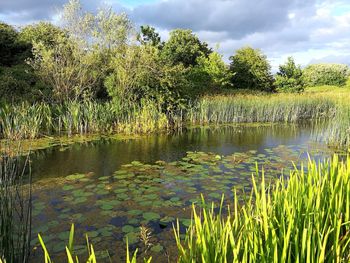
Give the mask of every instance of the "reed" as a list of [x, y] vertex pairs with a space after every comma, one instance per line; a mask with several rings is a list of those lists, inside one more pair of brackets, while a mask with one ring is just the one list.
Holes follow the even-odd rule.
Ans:
[[[71, 225], [71, 226], [68, 243], [66, 247], [66, 262], [71, 263], [76, 263], [83, 262], [79, 257], [75, 255], [74, 250], [74, 224]], [[94, 249], [93, 245], [89, 242], [89, 238], [86, 234], [86, 241], [87, 255], [86, 263], [94, 263], [98, 262]], [[44, 241], [40, 234], [38, 234], [38, 236], [41, 246], [43, 250], [44, 258], [44, 262], [47, 263], [53, 263], [53, 261], [50, 256], [48, 249], [47, 249]], [[129, 251], [128, 241], [126, 241], [126, 263], [137, 263], [137, 250], [131, 255]], [[144, 259], [144, 263], [150, 263], [152, 259], [152, 257], [151, 257], [147, 259]], [[111, 259], [108, 261], [112, 262]]]
[[0, 157], [0, 262], [14, 263], [19, 262], [28, 262], [30, 253], [31, 227], [31, 180], [30, 171], [28, 172], [28, 156], [24, 162], [18, 157], [12, 157], [3, 153]]
[[333, 118], [336, 113], [336, 101], [331, 97], [318, 95], [294, 94], [274, 94], [272, 95], [223, 95], [203, 97], [188, 113], [188, 120], [193, 124], [216, 124], [229, 123], [272, 122], [297, 122], [307, 120], [316, 120], [322, 118]]
[[193, 221], [188, 230], [184, 242], [180, 238], [179, 226], [174, 230], [179, 252], [179, 262], [318, 262], [349, 262], [350, 258], [350, 160], [349, 156], [345, 161], [339, 161], [338, 156], [320, 163], [309, 161], [307, 172], [303, 169], [292, 171], [288, 180], [283, 177], [266, 186], [263, 173], [260, 185], [253, 179], [253, 191], [244, 203], [239, 203], [235, 195], [233, 207], [226, 217], [214, 212], [214, 206], [210, 209], [202, 209], [200, 215], [193, 206]]
[[5, 105], [0, 108], [0, 137], [13, 140], [24, 139], [32, 139], [49, 135], [66, 135], [71, 136], [75, 134], [85, 135], [91, 133], [109, 134], [114, 133], [148, 133], [160, 130], [166, 130], [178, 128], [187, 125], [218, 125], [226, 123], [251, 123], [255, 122], [266, 123], [280, 122], [287, 123], [296, 123], [304, 121], [315, 123], [322, 121], [330, 121], [327, 129], [319, 132], [329, 144], [341, 146], [350, 146], [350, 107], [348, 101], [350, 101], [350, 92], [337, 92], [323, 92], [317, 93], [309, 92], [302, 94], [233, 94], [205, 96], [188, 106], [186, 110], [181, 110], [174, 112], [164, 112], [157, 102], [145, 99], [141, 100], [140, 104], [134, 104], [127, 108], [122, 108], [113, 102], [96, 102], [92, 101], [72, 102], [56, 105], [41, 103], [30, 105], [25, 103], [18, 105]]

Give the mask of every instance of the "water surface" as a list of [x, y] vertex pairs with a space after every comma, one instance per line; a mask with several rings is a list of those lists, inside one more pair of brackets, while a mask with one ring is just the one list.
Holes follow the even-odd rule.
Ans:
[[[313, 140], [312, 129], [309, 125], [231, 125], [230, 126], [193, 128], [170, 134], [152, 134], [137, 139], [119, 140], [104, 140], [82, 144], [75, 144], [67, 148], [56, 147], [35, 152], [32, 157], [34, 188], [33, 233], [41, 232], [54, 258], [61, 258], [68, 239], [68, 231], [71, 223], [75, 223], [77, 231], [75, 250], [77, 254], [85, 254], [83, 233], [88, 234], [100, 258], [110, 257], [119, 261], [124, 259], [125, 251], [125, 237], [127, 236], [132, 249], [138, 248], [142, 257], [152, 255], [155, 262], [174, 261], [176, 257], [176, 249], [172, 229], [172, 225], [178, 217], [182, 232], [190, 223], [192, 202], [201, 205], [200, 196], [201, 192], [208, 201], [218, 202], [225, 193], [225, 202], [230, 203], [232, 196], [232, 189], [237, 188], [238, 192], [250, 190], [252, 174], [256, 172], [256, 163], [260, 171], [264, 167], [266, 178], [273, 178], [281, 175], [281, 169], [286, 176], [292, 167], [292, 162], [306, 161], [308, 152], [313, 158], [320, 159], [330, 154], [326, 146]], [[151, 245], [148, 249], [139, 238], [140, 226], [145, 226], [152, 232]], [[42, 256], [38, 248], [33, 255], [33, 262]], [[37, 240], [32, 241], [33, 246], [37, 245]]]

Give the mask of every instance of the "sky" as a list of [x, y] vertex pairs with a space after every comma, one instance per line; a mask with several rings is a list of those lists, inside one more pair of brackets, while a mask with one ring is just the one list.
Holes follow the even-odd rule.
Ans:
[[[238, 48], [248, 45], [262, 50], [267, 56], [274, 71], [278, 70], [278, 65], [284, 62], [288, 56], [293, 56], [298, 64], [305, 66], [311, 63], [326, 62], [350, 64], [350, 0], [80, 0], [86, 9], [92, 11], [103, 5], [110, 5], [117, 12], [126, 12], [136, 25], [148, 24], [154, 26], [161, 35], [163, 39], [167, 39], [169, 31], [175, 28], [190, 28], [204, 41], [224, 55], [226, 61]], [[0, 0], [0, 21], [19, 26], [42, 20], [54, 21], [60, 6], [61, 7], [67, 0]]]

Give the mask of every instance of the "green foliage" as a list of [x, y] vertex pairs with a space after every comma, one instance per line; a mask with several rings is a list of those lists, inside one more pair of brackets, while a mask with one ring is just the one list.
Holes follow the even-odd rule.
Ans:
[[66, 36], [66, 33], [60, 28], [48, 22], [38, 22], [40, 23], [25, 26], [19, 33], [19, 38], [22, 42], [30, 44], [31, 47], [33, 43], [42, 43], [44, 46], [49, 47], [54, 47], [59, 41], [59, 39]]
[[64, 37], [58, 37], [56, 45], [52, 47], [46, 46], [41, 42], [33, 44], [33, 58], [29, 62], [42, 82], [52, 88], [52, 99], [59, 102], [70, 101], [85, 98], [90, 98], [94, 92], [93, 88], [98, 78], [97, 74], [95, 70], [94, 55], [88, 52], [80, 46], [79, 47], [78, 43]]
[[350, 75], [350, 70], [348, 66], [343, 64], [313, 64], [306, 67], [303, 71], [304, 78], [307, 86], [319, 86], [324, 85], [345, 86], [346, 82]]
[[162, 51], [162, 56], [167, 60], [174, 64], [182, 63], [186, 67], [193, 66], [197, 64], [197, 59], [201, 56], [208, 56], [212, 51], [208, 47], [207, 43], [201, 42], [197, 36], [190, 30], [180, 29], [176, 29], [171, 31], [169, 40], [164, 44]]
[[[337, 108], [338, 103], [337, 97], [306, 95], [283, 94], [273, 94], [271, 95], [229, 95], [206, 96], [200, 99], [197, 104], [189, 111], [188, 118], [193, 124], [212, 124], [233, 123], [240, 122], [244, 123], [257, 122], [297, 122], [303, 120], [311, 120], [318, 121], [326, 116], [331, 119], [341, 114]], [[346, 96], [344, 100], [349, 99]]]
[[270, 186], [266, 185], [263, 173], [260, 184], [254, 177], [252, 195], [246, 197], [242, 203], [235, 194], [232, 209], [227, 216], [222, 216], [221, 211], [215, 215], [214, 204], [211, 209], [203, 208], [199, 215], [193, 206], [193, 220], [187, 232], [185, 240], [181, 242], [179, 226], [174, 231], [178, 246], [179, 256], [178, 262], [319, 262], [345, 262], [349, 261], [350, 219], [349, 207], [350, 203], [350, 157], [341, 162], [336, 155], [332, 159], [319, 163], [309, 161], [307, 172], [302, 168], [291, 172], [288, 181], [282, 176], [274, 181]]
[[145, 25], [140, 27], [140, 32], [138, 36], [138, 41], [143, 45], [151, 45], [155, 47], [161, 48], [162, 46], [162, 44], [161, 39], [159, 35], [155, 30], [155, 28], [149, 26], [149, 25]]
[[210, 80], [207, 84], [212, 85], [215, 90], [219, 90], [223, 88], [227, 88], [232, 87], [231, 78], [232, 80], [233, 75], [232, 73], [224, 62], [221, 55], [220, 54], [216, 52], [212, 52], [208, 57], [202, 56], [197, 59], [198, 66], [198, 69], [209, 76]]
[[142, 98], [153, 99], [159, 103], [160, 107], [166, 106], [167, 110], [171, 110], [171, 106], [175, 106], [181, 104], [181, 97], [185, 96], [184, 89], [186, 85], [185, 70], [182, 65], [172, 65], [165, 61], [161, 58], [159, 49], [150, 45], [135, 45], [126, 47], [123, 54], [116, 54], [111, 63], [111, 67], [114, 72], [106, 79], [105, 84], [108, 92], [116, 106], [121, 110], [130, 108], [134, 104], [138, 105]]
[[20, 63], [23, 63], [27, 53], [28, 47], [29, 46], [22, 42], [18, 39], [18, 33], [15, 28], [7, 24], [0, 22], [0, 66], [9, 66]]
[[[12, 145], [11, 149], [7, 142], [3, 141], [0, 143], [4, 150], [0, 156], [0, 242], [0, 262], [9, 263], [21, 262], [25, 263], [29, 262], [31, 231], [31, 206], [32, 202], [31, 189], [31, 177], [29, 165], [29, 157], [23, 159], [18, 155], [21, 151], [20, 144]], [[9, 152], [15, 155], [13, 156], [9, 156]]]
[[302, 92], [304, 89], [305, 85], [301, 68], [295, 64], [293, 57], [289, 57], [287, 61], [284, 65], [280, 65], [279, 67], [279, 71], [276, 75], [275, 80], [276, 90], [280, 92]]
[[50, 90], [45, 86], [39, 80], [34, 73], [32, 68], [25, 64], [18, 64], [11, 67], [0, 68], [0, 93], [1, 101], [6, 102], [13, 102], [18, 103], [24, 101], [34, 102], [42, 99]]
[[234, 87], [241, 89], [252, 89], [257, 90], [270, 91], [274, 90], [273, 82], [273, 78], [270, 71], [271, 69], [266, 57], [259, 49], [254, 49], [250, 47], [245, 47], [237, 50], [235, 55], [230, 57], [231, 63], [231, 70], [234, 75], [232, 80]]

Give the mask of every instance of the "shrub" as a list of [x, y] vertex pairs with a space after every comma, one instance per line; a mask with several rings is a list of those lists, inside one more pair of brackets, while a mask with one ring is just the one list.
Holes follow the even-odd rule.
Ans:
[[350, 75], [350, 69], [347, 65], [343, 64], [313, 64], [306, 67], [303, 71], [304, 79], [307, 86], [329, 85], [340, 86], [344, 86], [347, 80]]
[[234, 75], [232, 79], [233, 85], [238, 88], [243, 89], [250, 89], [268, 91], [273, 91], [273, 78], [270, 72], [271, 68], [269, 63], [265, 55], [258, 49], [254, 49], [250, 47], [245, 47], [236, 51], [236, 54], [230, 58], [231, 62], [231, 70]]
[[275, 80], [276, 90], [282, 92], [302, 92], [304, 89], [305, 84], [303, 79], [302, 76], [303, 75], [300, 66], [296, 66], [296, 65], [293, 58], [289, 57], [287, 61], [284, 65], [280, 65], [279, 67], [279, 71], [276, 75]]

